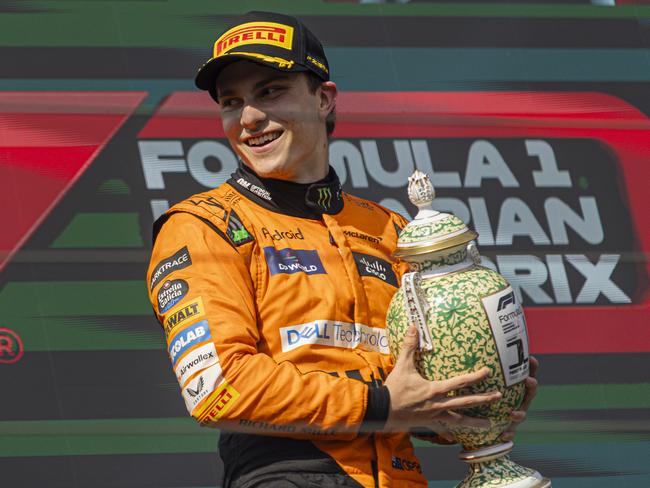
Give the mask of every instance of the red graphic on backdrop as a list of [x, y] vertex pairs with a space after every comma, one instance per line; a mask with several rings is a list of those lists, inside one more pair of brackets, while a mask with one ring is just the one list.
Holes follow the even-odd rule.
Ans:
[[[591, 92], [374, 92], [340, 93], [337, 102], [337, 126], [334, 134], [335, 138], [367, 138], [440, 139], [447, 138], [596, 139], [615, 155], [633, 220], [639, 250], [644, 253], [650, 252], [650, 214], [647, 210], [647, 183], [650, 172], [650, 120], [639, 110], [622, 99], [607, 94]], [[620, 305], [526, 307], [526, 314], [533, 353], [565, 353], [650, 352], [650, 295], [646, 289], [638, 304]], [[205, 93], [177, 92], [169, 96], [138, 135], [139, 139], [224, 139], [218, 109]], [[646, 275], [650, 273], [650, 260], [638, 265]]]
[[24, 351], [23, 343], [19, 335], [13, 330], [6, 328], [0, 328], [0, 364], [10, 364], [18, 362], [23, 357]]
[[0, 194], [0, 219], [3, 223], [3, 229], [0, 235], [0, 270], [27, 239], [82, 174], [132, 112], [146, 96], [146, 92], [2, 92], [0, 96], [0, 179], [3, 183], [3, 190]]

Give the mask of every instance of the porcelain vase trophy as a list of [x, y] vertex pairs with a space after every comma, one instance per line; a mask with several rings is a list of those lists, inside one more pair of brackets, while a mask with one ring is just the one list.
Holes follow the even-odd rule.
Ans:
[[464, 394], [498, 390], [503, 394], [501, 400], [492, 404], [461, 410], [464, 415], [489, 419], [491, 426], [488, 430], [449, 428], [464, 448], [458, 457], [469, 464], [469, 474], [456, 488], [548, 488], [552, 483], [535, 471], [513, 462], [508, 456], [513, 447], [513, 442], [502, 442], [497, 439], [510, 423], [509, 414], [521, 405], [525, 392], [524, 382], [529, 370], [528, 342], [524, 315], [513, 289], [500, 274], [482, 265], [478, 250], [474, 242], [477, 237], [457, 216], [433, 210], [434, 189], [428, 177], [417, 170], [409, 179], [408, 193], [410, 199], [419, 209], [419, 213], [400, 233], [396, 255], [408, 263], [411, 271], [404, 275], [401, 286], [391, 302], [387, 316], [391, 352], [396, 359], [399, 354], [406, 330], [411, 322], [418, 326], [420, 343], [416, 358], [416, 365], [421, 375], [429, 380], [442, 380], [486, 366], [491, 370], [488, 378], [479, 384], [453, 393]]

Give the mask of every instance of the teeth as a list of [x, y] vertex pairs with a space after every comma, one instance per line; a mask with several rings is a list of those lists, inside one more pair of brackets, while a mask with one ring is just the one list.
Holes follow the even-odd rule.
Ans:
[[266, 143], [276, 139], [282, 134], [279, 130], [275, 132], [268, 133], [261, 135], [263, 136], [248, 139], [246, 142], [249, 146], [258, 146]]

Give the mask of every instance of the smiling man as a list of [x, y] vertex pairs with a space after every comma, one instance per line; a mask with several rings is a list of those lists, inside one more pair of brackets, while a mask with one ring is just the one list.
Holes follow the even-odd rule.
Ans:
[[[481, 426], [487, 421], [463, 417], [449, 410], [499, 400], [500, 393], [448, 397], [447, 392], [484, 380], [487, 368], [442, 382], [428, 382], [418, 375], [413, 360], [418, 338], [413, 327], [396, 364], [390, 358], [384, 315], [405, 268], [391, 257], [404, 219], [377, 204], [343, 193], [337, 176], [328, 163], [328, 139], [333, 128], [337, 92], [322, 45], [298, 19], [278, 14], [251, 11], [233, 25], [215, 41], [213, 57], [200, 69], [195, 82], [218, 103], [225, 134], [242, 163], [229, 181], [215, 189], [194, 196], [172, 207], [154, 225], [154, 246], [148, 274], [149, 296], [167, 339], [169, 355], [189, 413], [202, 424], [221, 428], [220, 453], [225, 465], [224, 487], [426, 486], [419, 461], [415, 457], [408, 432], [414, 426], [440, 431], [442, 422]], [[535, 383], [530, 380], [528, 401], [533, 397]], [[523, 419], [523, 412], [513, 413], [515, 424]]]

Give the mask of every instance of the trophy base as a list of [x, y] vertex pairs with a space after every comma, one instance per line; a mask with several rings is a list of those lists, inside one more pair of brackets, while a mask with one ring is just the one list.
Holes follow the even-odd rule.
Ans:
[[510, 459], [507, 455], [512, 449], [514, 443], [508, 442], [473, 451], [462, 451], [458, 458], [470, 464], [470, 471], [463, 481], [455, 486], [458, 488], [551, 488], [551, 481], [532, 469], [521, 466]]

